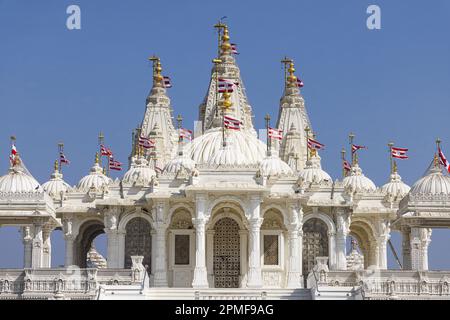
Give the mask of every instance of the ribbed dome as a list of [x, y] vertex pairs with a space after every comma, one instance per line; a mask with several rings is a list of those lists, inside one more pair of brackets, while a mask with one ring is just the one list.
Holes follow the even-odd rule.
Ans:
[[413, 186], [410, 191], [410, 194], [424, 194], [431, 195], [450, 194], [450, 177], [443, 175], [441, 169], [438, 167], [434, 167], [436, 168], [431, 169], [429, 173], [425, 176], [418, 180]]
[[185, 169], [189, 174], [194, 169], [196, 164], [195, 161], [190, 158], [182, 153], [175, 158], [169, 161], [166, 165], [164, 169], [165, 174], [166, 173], [174, 173], [174, 174], [178, 173], [180, 169]]
[[303, 179], [304, 182], [309, 183], [313, 182], [332, 181], [332, 179], [327, 172], [324, 171], [321, 167], [320, 160], [320, 156], [316, 155], [317, 156], [313, 156], [308, 160], [307, 160], [305, 168], [301, 171], [299, 176]]
[[289, 175], [293, 174], [293, 171], [288, 164], [280, 159], [276, 150], [272, 150], [270, 155], [265, 157], [261, 162], [259, 166], [260, 173], [264, 176], [272, 176]]
[[23, 168], [19, 165], [15, 165], [15, 166], [9, 169], [8, 174], [4, 175], [5, 176], [0, 177], [0, 192], [11, 193], [37, 192], [40, 188], [40, 185], [32, 176], [25, 173]]
[[144, 186], [149, 184], [153, 176], [156, 176], [156, 172], [150, 167], [148, 161], [142, 156], [137, 157], [133, 157], [130, 169], [126, 172], [123, 178], [122, 182], [129, 184], [138, 184]]
[[382, 186], [381, 191], [386, 194], [390, 196], [394, 196], [400, 198], [402, 198], [409, 192], [411, 188], [403, 182], [402, 181], [401, 177], [397, 172], [393, 172], [390, 176], [390, 181], [384, 185]]
[[374, 183], [362, 173], [362, 171], [357, 163], [352, 166], [350, 175], [344, 178], [343, 182], [344, 188], [354, 192], [375, 191], [376, 187]]
[[42, 185], [43, 189], [53, 198], [59, 198], [61, 194], [62, 193], [66, 193], [70, 191], [71, 191], [71, 189], [70, 185], [66, 183], [63, 179], [63, 175], [56, 169], [51, 176], [51, 179], [47, 182]]
[[91, 188], [97, 191], [101, 189], [102, 186], [107, 185], [111, 182], [113, 181], [105, 175], [103, 174], [103, 170], [99, 165], [98, 163], [95, 163], [93, 167], [91, 169], [89, 175], [86, 176], [82, 178], [79, 182], [77, 186], [77, 189], [83, 192], [88, 192]]
[[220, 128], [216, 128], [208, 131], [208, 132], [192, 141], [188, 148], [187, 154], [198, 164], [221, 165], [233, 165], [237, 166], [256, 165], [264, 158], [266, 148], [264, 143], [256, 138], [255, 136], [246, 131], [238, 131], [228, 130], [226, 134], [227, 148], [223, 149], [222, 131]]

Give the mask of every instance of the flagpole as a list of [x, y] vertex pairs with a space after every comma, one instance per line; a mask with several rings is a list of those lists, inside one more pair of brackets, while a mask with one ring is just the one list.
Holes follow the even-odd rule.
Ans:
[[308, 144], [309, 140], [309, 133], [311, 129], [310, 129], [308, 125], [304, 130], [305, 130], [306, 136], [306, 145], [307, 149], [306, 150], [307, 156], [307, 160], [308, 162], [310, 157], [309, 152], [310, 152]]
[[355, 136], [353, 133], [350, 133], [349, 136], [349, 141], [351, 154], [352, 160], [352, 167], [355, 163], [355, 159], [353, 150], [352, 146], [353, 148], [353, 143]]
[[267, 155], [270, 156], [271, 140], [269, 134], [270, 119], [270, 115], [268, 114], [266, 114], [265, 119], [264, 117], [266, 124], [266, 129], [267, 151]]
[[[10, 136], [10, 140], [11, 148], [12, 150], [12, 148], [15, 144], [16, 138], [15, 136]], [[14, 166], [15, 161], [13, 160], [16, 160], [11, 157], [11, 152], [10, 154], [10, 158], [11, 166]]]
[[[442, 142], [440, 138], [437, 138], [436, 141], [437, 150], [437, 154], [439, 158], [440, 159], [439, 150], [440, 152], [440, 146], [441, 142]], [[440, 169], [440, 160], [438, 162], [438, 166]]]
[[390, 166], [390, 170], [391, 174], [394, 173], [394, 172], [393, 167], [394, 169], [393, 160], [394, 162], [392, 155], [392, 149], [394, 145], [393, 141], [388, 143], [389, 151]]
[[102, 157], [101, 146], [104, 142], [104, 136], [102, 132], [100, 132], [98, 136], [98, 141], [99, 149], [100, 153], [99, 162], [100, 167], [102, 167]]
[[284, 64], [284, 89], [286, 89], [287, 85], [287, 64], [292, 62], [293, 60], [288, 58], [288, 57], [285, 56], [283, 60], [280, 61]]
[[61, 154], [63, 154], [64, 148], [64, 144], [65, 143], [61, 142], [59, 144], [58, 142], [59, 158], [58, 162], [59, 166], [59, 173], [63, 174], [62, 173], [62, 167], [61, 158]]
[[219, 59], [213, 59], [212, 61], [215, 65], [215, 80], [216, 92], [215, 96], [216, 106], [215, 114], [216, 118], [218, 116], [219, 106], [218, 100], [219, 98], [218, 78], [218, 64], [219, 64], [223, 61]]
[[342, 158], [342, 170], [343, 178], [347, 177], [346, 176], [345, 161], [345, 152], [346, 154], [345, 148], [342, 148], [341, 152]]

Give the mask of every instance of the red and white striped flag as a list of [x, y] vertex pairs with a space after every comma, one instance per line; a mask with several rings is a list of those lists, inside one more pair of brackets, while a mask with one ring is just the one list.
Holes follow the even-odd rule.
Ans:
[[103, 145], [100, 145], [100, 148], [101, 156], [112, 156], [113, 154], [112, 150], [108, 148]]
[[229, 116], [224, 116], [224, 124], [225, 128], [235, 130], [240, 130], [240, 126], [242, 123], [240, 120], [233, 118]]
[[171, 88], [172, 86], [171, 80], [168, 76], [164, 76], [163, 79], [163, 83], [165, 88]]
[[446, 169], [450, 174], [450, 164], [446, 157], [445, 156], [441, 148], [439, 148], [439, 154], [440, 162]]
[[63, 164], [69, 165], [70, 163], [70, 162], [66, 157], [63, 152], [60, 152], [60, 163]]
[[362, 149], [367, 149], [367, 147], [365, 146], [356, 145], [352, 144], [352, 153], [354, 153], [359, 150]]
[[282, 140], [283, 136], [283, 130], [269, 127], [268, 130], [268, 134], [269, 138], [273, 138], [275, 139]]
[[110, 156], [109, 163], [109, 169], [112, 170], [121, 171], [122, 169], [122, 163], [116, 160], [114, 160], [112, 156]]
[[10, 161], [13, 166], [14, 162], [17, 152], [17, 149], [15, 145], [16, 144], [12, 144], [11, 148]]
[[234, 82], [230, 80], [221, 78], [219, 78], [218, 81], [218, 92], [221, 93], [227, 92], [230, 93], [234, 91], [233, 86], [238, 86], [239, 84], [238, 82]]
[[351, 171], [351, 164], [345, 159], [343, 159], [343, 167], [346, 172], [347, 172]]
[[303, 81], [299, 78], [297, 76], [297, 82], [296, 83], [297, 87], [302, 88], [304, 85]]
[[324, 149], [325, 145], [317, 141], [310, 138], [308, 138], [308, 148], [311, 149], [321, 150]]
[[193, 132], [190, 130], [184, 128], [180, 128], [179, 131], [179, 133], [180, 137], [185, 138], [189, 140], [192, 140], [192, 136]]
[[231, 52], [234, 54], [239, 54], [239, 52], [237, 50], [237, 45], [233, 43], [229, 44], [231, 45]]
[[146, 137], [140, 136], [139, 139], [139, 146], [141, 146], [146, 149], [154, 148], [155, 146], [155, 142]]
[[409, 150], [405, 148], [401, 148], [393, 147], [391, 149], [391, 154], [393, 158], [402, 159], [407, 159], [409, 158], [407, 154], [405, 153]]

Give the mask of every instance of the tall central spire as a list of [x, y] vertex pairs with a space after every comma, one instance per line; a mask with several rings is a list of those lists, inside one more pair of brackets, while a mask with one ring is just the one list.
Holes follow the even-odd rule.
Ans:
[[[230, 34], [228, 26], [222, 22], [218, 22], [214, 27], [218, 29], [219, 36], [218, 45], [218, 59], [213, 60], [214, 64], [212, 68], [208, 90], [203, 102], [199, 107], [199, 119], [202, 123], [203, 132], [214, 129], [219, 130], [222, 126], [222, 107], [230, 106], [225, 108], [226, 114], [242, 121], [241, 129], [256, 136], [256, 132], [253, 126], [252, 119], [252, 109], [248, 102], [243, 82], [240, 75], [239, 67], [237, 66], [232, 47]], [[221, 85], [223, 86], [225, 81], [232, 85], [232, 90], [219, 90]]]

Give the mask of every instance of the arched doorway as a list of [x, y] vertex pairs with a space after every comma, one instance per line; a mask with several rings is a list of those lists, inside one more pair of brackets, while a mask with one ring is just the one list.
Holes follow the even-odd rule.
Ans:
[[328, 256], [329, 252], [328, 233], [328, 229], [326, 223], [320, 219], [316, 218], [311, 218], [304, 223], [303, 228], [303, 262], [302, 266], [305, 279], [314, 266], [316, 262], [316, 257]]
[[[91, 248], [95, 250], [96, 255], [100, 255], [95, 249], [94, 240], [99, 236], [104, 234], [104, 224], [97, 220], [92, 220], [86, 222], [82, 224], [78, 235], [76, 239], [76, 244], [75, 248], [76, 252], [75, 256], [76, 260], [73, 262], [81, 268], [92, 267], [92, 265], [87, 266], [92, 252]], [[103, 260], [106, 258], [103, 256], [98, 257]], [[105, 261], [103, 261], [102, 266], [105, 266]]]
[[152, 244], [151, 233], [151, 225], [145, 218], [137, 217], [132, 219], [128, 222], [126, 226], [125, 245], [125, 268], [131, 268], [132, 264], [131, 256], [144, 256], [143, 262], [142, 262], [144, 266], [148, 266], [148, 272], [151, 272], [151, 248]]
[[238, 288], [240, 281], [240, 244], [239, 225], [233, 218], [226, 217], [217, 221], [214, 227], [213, 263], [214, 285], [217, 288]]

